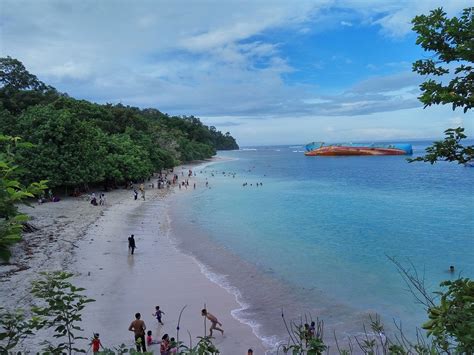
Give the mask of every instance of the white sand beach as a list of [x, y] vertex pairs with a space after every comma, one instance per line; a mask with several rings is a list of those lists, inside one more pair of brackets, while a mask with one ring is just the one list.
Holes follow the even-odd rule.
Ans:
[[[223, 323], [224, 335], [215, 332], [215, 343], [223, 354], [246, 354], [247, 348], [252, 348], [255, 354], [263, 354], [265, 351], [260, 341], [252, 332], [251, 328], [232, 317], [231, 311], [241, 307], [233, 295], [206, 277], [196, 260], [175, 247], [167, 213], [167, 200], [173, 197], [173, 191], [152, 189], [147, 185], [146, 201], [134, 200], [131, 190], [117, 190], [107, 193], [107, 207], [93, 206], [83, 198], [66, 198], [56, 203], [48, 203], [24, 210], [33, 217], [31, 223], [38, 231], [26, 234], [23, 242], [16, 247], [12, 265], [1, 265], [0, 270], [1, 284], [0, 297], [5, 308], [26, 307], [31, 301], [28, 291], [31, 281], [37, 277], [39, 271], [68, 270], [75, 274], [74, 283], [86, 289], [85, 294], [97, 301], [85, 308], [82, 325], [87, 337], [98, 331], [104, 346], [133, 345], [133, 333], [127, 330], [136, 312], [140, 312], [147, 326], [153, 333], [154, 339], [160, 339], [164, 332], [175, 338], [179, 313], [185, 305], [181, 321], [179, 338], [189, 344], [189, 331], [193, 345], [197, 342], [196, 337], [204, 335], [204, 318], [199, 314], [204, 305]], [[164, 311], [163, 326], [159, 326], [152, 314], [157, 304]], [[127, 237], [134, 233], [137, 244], [135, 255], [129, 255]], [[25, 342], [29, 350], [36, 346], [41, 339]], [[159, 352], [156, 344], [152, 351]]]

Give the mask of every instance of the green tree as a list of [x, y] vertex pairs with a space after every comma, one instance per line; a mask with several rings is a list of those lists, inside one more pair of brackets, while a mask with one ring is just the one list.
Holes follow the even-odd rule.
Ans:
[[[422, 93], [419, 99], [426, 107], [436, 104], [451, 104], [453, 109], [459, 108], [463, 109], [464, 113], [474, 107], [474, 40], [474, 7], [464, 9], [460, 17], [448, 18], [442, 8], [432, 10], [429, 15], [416, 16], [412, 21], [414, 31], [418, 34], [416, 42], [426, 51], [431, 52], [432, 56], [428, 59], [417, 60], [413, 65], [413, 71], [424, 76], [431, 76], [419, 86]], [[427, 149], [427, 156], [408, 160], [411, 161], [427, 161], [433, 163], [439, 160], [449, 161], [466, 162], [465, 158], [472, 158], [473, 146], [466, 147], [464, 153], [458, 154], [464, 148], [458, 142], [466, 137], [462, 134], [462, 128], [446, 130], [447, 137], [442, 141], [437, 142]], [[439, 77], [439, 81], [434, 80], [433, 77]]]
[[30, 167], [20, 177], [22, 182], [31, 182], [40, 179], [48, 179], [50, 187], [74, 187], [95, 184], [115, 185], [130, 180], [142, 180], [150, 176], [153, 172], [172, 167], [182, 162], [210, 158], [216, 153], [216, 149], [238, 149], [235, 139], [228, 132], [224, 135], [213, 127], [205, 126], [196, 116], [169, 116], [155, 109], [141, 109], [120, 104], [116, 105], [101, 105], [82, 100], [76, 100], [58, 92], [40, 81], [36, 76], [28, 72], [22, 63], [15, 58], [0, 58], [0, 133], [13, 136], [18, 136], [33, 143], [35, 148], [29, 151], [20, 148], [17, 153], [18, 164]]
[[444, 281], [439, 285], [447, 290], [443, 292], [436, 292], [439, 297], [439, 303], [433, 305], [428, 308], [429, 321], [424, 324], [423, 328], [427, 330], [428, 336], [433, 336], [437, 346], [447, 353], [470, 354], [474, 354], [474, 281], [467, 278], [460, 278], [453, 281]]
[[7, 261], [11, 258], [10, 247], [21, 240], [22, 225], [28, 220], [27, 215], [18, 212], [18, 204], [22, 203], [27, 204], [27, 199], [32, 198], [42, 193], [46, 186], [46, 181], [34, 182], [25, 187], [17, 180], [20, 170], [19, 166], [15, 164], [15, 160], [13, 150], [21, 147], [26, 148], [31, 146], [19, 142], [19, 138], [16, 138], [0, 135], [0, 232], [0, 259]]
[[105, 145], [107, 152], [102, 161], [105, 171], [105, 180], [113, 184], [121, 183], [127, 181], [135, 181], [142, 180], [150, 176], [153, 171], [153, 167], [146, 150], [139, 145], [135, 144], [133, 140], [126, 134], [116, 134], [105, 137], [106, 141]]
[[[42, 82], [34, 75], [28, 72], [22, 63], [16, 59], [9, 57], [4, 57], [0, 59], [0, 101], [7, 110], [13, 113], [18, 114], [30, 106], [42, 103], [51, 102], [59, 96], [58, 92], [52, 87]], [[3, 133], [9, 133], [5, 131]]]
[[75, 342], [80, 339], [87, 339], [77, 334], [84, 330], [78, 325], [82, 319], [82, 311], [88, 303], [96, 301], [80, 293], [86, 289], [75, 286], [68, 281], [74, 274], [61, 271], [54, 272], [40, 272], [43, 278], [33, 282], [32, 294], [44, 302], [44, 305], [37, 306], [32, 308], [33, 313], [44, 318], [44, 327], [54, 329], [54, 338], [60, 339], [60, 343], [54, 344], [46, 339], [43, 343], [46, 347], [44, 351], [54, 354], [62, 354], [66, 352], [70, 355], [74, 353], [86, 353], [86, 350], [76, 347]]
[[40, 318], [36, 317], [32, 317], [31, 319], [26, 319], [25, 312], [19, 309], [12, 311], [5, 310], [4, 308], [0, 307], [0, 354], [8, 354], [24, 339], [29, 336], [34, 335], [33, 330], [39, 329], [41, 322]]
[[464, 164], [474, 160], [474, 146], [464, 146], [460, 144], [461, 140], [466, 138], [464, 132], [464, 128], [459, 127], [455, 129], [448, 129], [444, 132], [446, 136], [444, 140], [434, 142], [432, 146], [426, 148], [426, 155], [424, 156], [411, 159], [408, 159], [409, 162], [420, 161], [428, 162], [432, 164], [441, 159], [445, 161], [453, 162], [455, 161], [460, 164]]
[[[431, 348], [435, 348], [437, 353], [441, 353], [470, 354], [474, 353], [474, 282], [468, 278], [461, 278], [451, 281], [445, 281], [440, 284], [441, 290], [432, 293], [426, 289], [424, 277], [419, 275], [416, 269], [412, 264], [410, 268], [405, 267], [393, 257], [387, 256], [389, 260], [393, 262], [397, 268], [399, 273], [405, 282], [409, 291], [415, 298], [417, 302], [425, 307], [429, 320], [423, 324], [423, 328], [427, 331], [427, 338], [433, 338], [433, 342], [431, 346], [425, 346], [424, 349]], [[423, 348], [422, 344], [418, 343], [417, 346]]]
[[18, 60], [8, 56], [6, 57], [0, 58], [0, 84], [4, 89], [13, 90], [29, 90], [44, 91], [53, 88], [48, 86], [42, 82], [34, 75], [28, 72], [22, 63]]
[[22, 136], [28, 141], [35, 144], [35, 148], [27, 151], [21, 150], [18, 157], [19, 163], [23, 166], [28, 166], [29, 170], [24, 174], [25, 181], [32, 181], [40, 177], [48, 179], [50, 187], [63, 186], [73, 186], [104, 181], [104, 168], [101, 161], [104, 156], [105, 151], [100, 130], [91, 123], [76, 116], [73, 110], [65, 109], [55, 110], [53, 103], [46, 106], [35, 106], [30, 108], [18, 117], [16, 132], [22, 132]]

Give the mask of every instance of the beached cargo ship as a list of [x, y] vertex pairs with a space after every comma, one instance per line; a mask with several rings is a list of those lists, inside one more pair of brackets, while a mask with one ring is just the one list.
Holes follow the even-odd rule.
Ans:
[[412, 155], [412, 148], [411, 144], [368, 144], [362, 143], [328, 144], [321, 142], [312, 142], [305, 146], [306, 151], [305, 156], [354, 156], [377, 155]]

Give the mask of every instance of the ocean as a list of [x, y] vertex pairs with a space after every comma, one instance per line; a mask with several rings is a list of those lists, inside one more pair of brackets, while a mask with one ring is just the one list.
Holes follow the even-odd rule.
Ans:
[[[234, 293], [242, 308], [234, 311], [233, 316], [250, 325], [269, 349], [289, 338], [281, 318], [283, 311], [287, 320], [323, 319], [325, 324], [325, 340], [332, 345], [335, 331], [339, 340], [363, 333], [363, 324], [369, 324], [368, 314], [379, 314], [389, 335], [397, 330], [394, 322], [401, 325], [410, 338], [427, 318], [423, 305], [417, 304], [389, 256], [395, 258], [407, 268], [415, 268], [429, 290], [436, 290], [441, 281], [459, 276], [474, 278], [474, 169], [451, 163], [407, 163], [405, 156], [332, 157], [305, 157], [303, 145], [283, 146], [250, 147], [237, 151], [218, 152], [218, 161], [195, 168], [189, 193], [179, 193], [172, 199], [169, 218], [180, 248], [195, 257], [208, 277]], [[415, 142], [414, 155], [422, 153], [428, 142]], [[451, 264], [455, 267], [454, 275], [448, 271]]]

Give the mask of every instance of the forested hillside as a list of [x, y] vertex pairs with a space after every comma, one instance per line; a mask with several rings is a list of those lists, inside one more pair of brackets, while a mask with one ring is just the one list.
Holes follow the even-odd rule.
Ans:
[[223, 134], [214, 127], [202, 124], [199, 118], [170, 116], [152, 108], [144, 109], [121, 105], [101, 105], [83, 100], [74, 99], [39, 81], [35, 75], [29, 73], [20, 61], [10, 57], [0, 58], [0, 134], [16, 137], [33, 144], [32, 148], [16, 147], [15, 153], [17, 165], [27, 168], [20, 176], [25, 183], [47, 179], [49, 187], [70, 186], [78, 187], [89, 184], [102, 183], [112, 186], [126, 182], [141, 180], [164, 168], [170, 168], [180, 163], [213, 157], [217, 150], [239, 149], [235, 140], [228, 132]]

